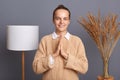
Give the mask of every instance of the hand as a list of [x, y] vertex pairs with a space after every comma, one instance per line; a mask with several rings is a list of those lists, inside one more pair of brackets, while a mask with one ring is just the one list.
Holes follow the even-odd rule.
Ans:
[[60, 52], [61, 39], [61, 35], [59, 38], [58, 45], [54, 54], [53, 53], [53, 57], [55, 57], [59, 56]]
[[63, 46], [63, 38], [65, 37], [61, 36], [60, 37], [60, 54], [64, 59], [68, 59], [68, 54], [64, 51]]
[[58, 44], [57, 49], [56, 51], [53, 55], [54, 58], [58, 56], [59, 56], [60, 50], [60, 46]]
[[68, 59], [68, 55], [63, 49], [62, 44], [60, 47], [60, 52], [61, 56], [65, 59]]
[[53, 54], [53, 57], [56, 57], [60, 55], [65, 59], [68, 59], [68, 54], [64, 51], [63, 46], [63, 42], [62, 44], [63, 40], [64, 37], [61, 35], [59, 38], [59, 40], [56, 52]]

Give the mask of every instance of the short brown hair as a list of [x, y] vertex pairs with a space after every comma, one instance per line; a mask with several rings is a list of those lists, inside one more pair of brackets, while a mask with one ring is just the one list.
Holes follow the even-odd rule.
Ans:
[[62, 9], [67, 10], [69, 14], [69, 19], [71, 17], [71, 13], [69, 9], [63, 5], [59, 5], [54, 9], [53, 14], [53, 19], [54, 21], [55, 12], [60, 9]]

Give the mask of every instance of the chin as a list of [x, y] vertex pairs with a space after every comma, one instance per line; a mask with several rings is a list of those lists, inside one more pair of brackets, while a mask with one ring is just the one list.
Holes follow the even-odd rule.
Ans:
[[59, 32], [65, 32], [67, 30], [59, 30]]

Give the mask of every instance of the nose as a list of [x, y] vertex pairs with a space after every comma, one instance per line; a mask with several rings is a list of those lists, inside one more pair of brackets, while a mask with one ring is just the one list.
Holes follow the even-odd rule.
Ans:
[[60, 21], [61, 24], [64, 22], [62, 18]]

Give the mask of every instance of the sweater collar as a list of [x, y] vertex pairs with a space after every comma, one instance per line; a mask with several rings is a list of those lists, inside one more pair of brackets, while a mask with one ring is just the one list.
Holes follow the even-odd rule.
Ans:
[[[56, 39], [60, 36], [55, 33], [57, 32], [53, 32], [52, 34], [52, 38], [55, 39]], [[65, 37], [68, 41], [70, 37], [70, 33], [68, 31], [64, 37]]]

